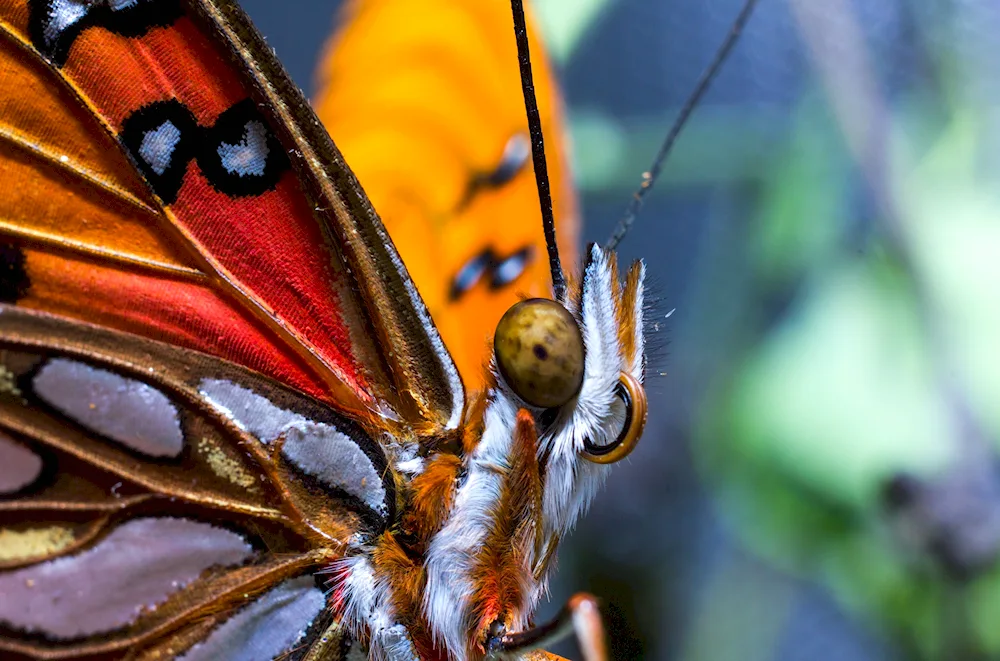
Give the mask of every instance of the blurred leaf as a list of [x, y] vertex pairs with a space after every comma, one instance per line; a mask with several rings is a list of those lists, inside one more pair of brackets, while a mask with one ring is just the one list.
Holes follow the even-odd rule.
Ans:
[[533, 5], [541, 24], [550, 56], [559, 63], [565, 63], [572, 55], [581, 39], [587, 31], [616, 0], [534, 0]]
[[[1000, 281], [1000, 187], [996, 172], [978, 169], [981, 127], [968, 116], [959, 116], [922, 152], [898, 135], [891, 142], [892, 186], [916, 282], [895, 261], [897, 245], [881, 249], [874, 243], [863, 253], [843, 251], [838, 234], [853, 223], [847, 198], [849, 162], [824, 130], [798, 131], [785, 163], [773, 178], [761, 210], [758, 276], [763, 292], [798, 279], [802, 284], [790, 307], [747, 356], [705, 414], [698, 449], [726, 516], [749, 546], [782, 567], [824, 579], [846, 605], [893, 627], [920, 656], [939, 659], [968, 658], [968, 654], [1000, 654], [1000, 570], [993, 569], [964, 590], [892, 537], [879, 500], [888, 478], [900, 473], [933, 477], [952, 465], [963, 445], [947, 393], [956, 382], [993, 439], [1000, 437], [1000, 345], [1000, 309], [994, 284]], [[824, 126], [823, 117], [802, 124]]]
[[798, 105], [787, 153], [766, 171], [762, 198], [757, 215], [759, 222], [754, 237], [753, 253], [758, 261], [759, 276], [764, 286], [797, 277], [829, 262], [834, 255], [844, 229], [843, 222], [851, 200], [851, 182], [845, 175], [847, 157], [832, 119], [815, 96]]

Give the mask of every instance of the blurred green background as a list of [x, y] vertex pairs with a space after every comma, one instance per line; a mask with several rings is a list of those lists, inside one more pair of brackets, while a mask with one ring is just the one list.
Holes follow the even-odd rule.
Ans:
[[[590, 514], [563, 547], [549, 614], [577, 589], [603, 597], [615, 658], [696, 661], [927, 659], [1000, 659], [1000, 494], [996, 455], [1000, 418], [1000, 117], [1000, 2], [986, 0], [762, 0], [742, 40], [691, 121], [635, 227], [620, 249], [623, 259], [645, 258], [657, 301], [649, 311], [651, 416], [644, 441], [631, 460], [618, 467]], [[536, 0], [566, 91], [588, 240], [605, 241], [671, 122], [739, 10], [739, 0]], [[242, 0], [299, 83], [309, 91], [317, 55], [332, 27], [338, 2]]]

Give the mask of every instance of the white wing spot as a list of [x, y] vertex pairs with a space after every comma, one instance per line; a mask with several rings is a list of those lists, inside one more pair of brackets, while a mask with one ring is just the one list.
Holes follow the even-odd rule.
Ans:
[[208, 403], [242, 429], [257, 437], [263, 444], [269, 444], [284, 436], [282, 455], [302, 471], [316, 478], [328, 486], [339, 489], [355, 497], [382, 516], [388, 513], [387, 497], [383, 482], [371, 459], [351, 437], [330, 424], [310, 420], [300, 414], [278, 407], [266, 398], [249, 389], [225, 380], [205, 379], [200, 384], [199, 390]]
[[226, 143], [222, 143], [217, 150], [223, 166], [228, 172], [241, 176], [262, 176], [265, 171], [269, 149], [267, 142], [268, 133], [266, 128], [260, 121], [250, 121], [245, 126], [242, 141], [234, 145]]
[[150, 167], [156, 174], [161, 175], [169, 168], [181, 136], [181, 130], [168, 120], [157, 128], [144, 134], [137, 153]]
[[43, 35], [45, 42], [49, 45], [55, 43], [63, 32], [86, 16], [90, 8], [91, 3], [84, 0], [56, 0], [52, 5], [49, 11], [49, 18], [43, 29]]
[[35, 482], [41, 473], [43, 466], [42, 459], [27, 447], [0, 432], [0, 495], [12, 494]]
[[208, 567], [241, 565], [252, 553], [252, 548], [240, 535], [205, 523], [175, 518], [145, 518], [131, 520], [116, 528], [93, 547], [83, 552], [0, 574], [0, 621], [21, 631], [38, 632], [56, 639], [66, 639], [109, 632], [134, 622], [141, 612], [162, 603], [174, 592], [196, 580]]
[[210, 634], [208, 638], [192, 647], [188, 652], [178, 657], [178, 661], [269, 661], [280, 657], [291, 649], [305, 634], [311, 624], [324, 609], [326, 602], [323, 592], [316, 587], [312, 576], [303, 576], [298, 578], [287, 580], [236, 614]]
[[68, 359], [56, 358], [46, 363], [33, 379], [34, 392], [43, 400], [84, 427], [144, 454], [154, 457], [177, 457], [183, 449], [183, 436], [176, 407], [162, 392], [145, 383]]

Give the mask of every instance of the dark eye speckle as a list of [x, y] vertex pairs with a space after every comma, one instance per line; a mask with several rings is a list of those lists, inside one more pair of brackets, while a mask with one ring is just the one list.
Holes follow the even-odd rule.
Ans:
[[505, 381], [525, 402], [540, 408], [559, 407], [569, 401], [581, 388], [583, 377], [583, 348], [582, 337], [575, 320], [561, 304], [545, 299], [530, 299], [514, 305], [501, 320], [494, 335], [494, 346], [498, 367]]

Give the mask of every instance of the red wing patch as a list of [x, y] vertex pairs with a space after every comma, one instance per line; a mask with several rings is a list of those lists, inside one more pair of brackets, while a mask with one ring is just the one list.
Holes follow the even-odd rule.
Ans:
[[[41, 232], [24, 205], [38, 202], [0, 193], [0, 216], [26, 218], [6, 231], [12, 246], [61, 253], [71, 261], [132, 274], [142, 269], [132, 256], [142, 250], [164, 258], [148, 260], [177, 270], [135, 279], [113, 291], [89, 291], [87, 282], [70, 282], [74, 268], [33, 272], [28, 259], [26, 305], [92, 321], [89, 299], [115, 300], [100, 311], [101, 323], [223, 357], [273, 376], [348, 410], [366, 409], [374, 396], [371, 385], [377, 369], [361, 358], [369, 349], [357, 347], [367, 333], [342, 260], [296, 180], [286, 153], [225, 54], [185, 13], [184, 5], [176, 0], [141, 0], [123, 3], [57, 2], [53, 0], [6, 0], [0, 4], [5, 49], [32, 53], [45, 64], [25, 62], [24, 69], [51, 69], [47, 84], [65, 88], [47, 94], [77, 97], [75, 110], [43, 106], [52, 123], [63, 121], [59, 113], [94, 115], [93, 125], [116, 139], [130, 159], [118, 167], [138, 170], [148, 189], [130, 190], [120, 182], [97, 181], [107, 193], [146, 209], [152, 233], [169, 247], [125, 246], [126, 239], [137, 231], [126, 222], [106, 221], [101, 240], [85, 237], [87, 218], [70, 217], [72, 222]], [[92, 185], [91, 163], [45, 144], [42, 127], [33, 134], [17, 124], [19, 117], [36, 117], [41, 110], [26, 91], [3, 103], [4, 129], [35, 151], [33, 167], [62, 169], [53, 187], [77, 191]], [[63, 285], [80, 292], [76, 299], [45, 297]], [[192, 287], [216, 301], [213, 305], [190, 305]], [[7, 94], [12, 78], [25, 72], [0, 72], [0, 83]], [[57, 193], [39, 186], [37, 197], [51, 197]], [[107, 286], [108, 278], [97, 278], [93, 287]], [[172, 308], [185, 314], [162, 314]], [[191, 280], [185, 288], [177, 280]]]

